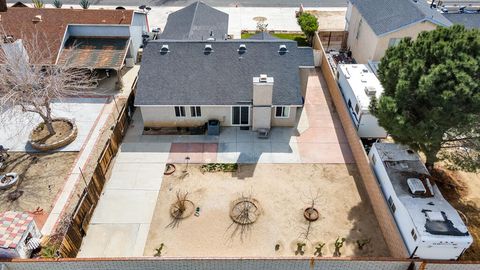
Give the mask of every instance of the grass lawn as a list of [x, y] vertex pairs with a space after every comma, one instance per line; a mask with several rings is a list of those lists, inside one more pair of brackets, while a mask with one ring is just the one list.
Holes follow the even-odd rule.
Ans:
[[[298, 46], [309, 46], [309, 45], [306, 38], [304, 34], [284, 33], [273, 33], [272, 35], [280, 39], [285, 39], [297, 41]], [[254, 35], [256, 33], [242, 33], [241, 36], [242, 39], [247, 39]]]

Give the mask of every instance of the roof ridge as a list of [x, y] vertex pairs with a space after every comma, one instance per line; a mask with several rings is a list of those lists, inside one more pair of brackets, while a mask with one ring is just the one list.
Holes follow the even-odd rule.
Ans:
[[192, 35], [192, 31], [193, 27], [196, 17], [197, 11], [200, 1], [196, 1], [198, 2], [195, 2], [195, 7], [194, 12], [192, 18], [191, 24], [189, 30], [188, 38], [190, 39]]

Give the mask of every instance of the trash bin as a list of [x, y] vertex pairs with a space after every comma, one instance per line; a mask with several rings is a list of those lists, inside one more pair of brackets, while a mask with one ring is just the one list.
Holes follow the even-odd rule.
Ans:
[[207, 134], [210, 135], [218, 136], [220, 133], [220, 124], [219, 120], [209, 120], [207, 126]]

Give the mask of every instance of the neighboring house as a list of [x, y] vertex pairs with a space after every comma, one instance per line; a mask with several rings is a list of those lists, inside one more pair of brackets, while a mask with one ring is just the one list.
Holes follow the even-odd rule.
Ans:
[[[295, 126], [297, 109], [303, 106], [302, 93], [306, 85], [306, 76], [301, 67], [313, 67], [313, 53], [311, 48], [299, 48], [295, 41], [275, 39], [269, 35], [258, 36], [247, 40], [224, 40], [226, 25], [218, 25], [214, 20], [199, 27], [184, 31], [182, 27], [176, 28], [174, 24], [184, 25], [182, 21], [168, 19], [166, 30], [159, 40], [149, 42], [145, 48], [136, 91], [135, 106], [140, 107], [145, 127], [155, 128], [176, 127], [195, 127], [202, 126], [209, 120], [219, 120], [221, 126], [241, 126], [254, 129], [276, 126]], [[210, 18], [219, 15], [218, 11], [201, 3], [195, 3], [197, 12], [189, 13], [197, 21], [204, 21], [203, 16]], [[202, 33], [215, 33], [206, 40], [203, 34], [196, 33], [196, 29]], [[176, 13], [180, 14], [192, 9], [192, 5]], [[228, 17], [221, 15], [224, 24], [228, 23]], [[170, 40], [163, 37], [176, 37], [183, 40]], [[182, 39], [188, 31], [190, 39]], [[184, 20], [191, 22], [191, 18], [185, 17]], [[174, 33], [174, 29], [178, 29], [179, 35]]]
[[386, 201], [395, 220], [402, 236], [411, 258], [447, 260], [457, 260], [473, 242], [472, 237], [457, 211], [445, 200], [430, 174], [422, 162], [418, 154], [402, 145], [389, 143], [375, 143], [370, 150], [369, 157]]
[[370, 61], [379, 61], [384, 55], [386, 50], [391, 46], [398, 44], [402, 38], [409, 37], [415, 39], [420, 32], [433, 30], [438, 26], [449, 26], [453, 24], [439, 12], [428, 4], [423, 0], [349, 0], [346, 16], [346, 25], [348, 33], [347, 46], [351, 51], [357, 63], [366, 64]]
[[228, 23], [229, 15], [211, 7], [202, 2], [198, 1], [184, 8], [170, 14], [167, 19], [167, 23], [160, 37], [161, 39], [178, 40], [205, 40], [213, 38], [216, 39], [227, 39], [228, 31]]
[[[130, 62], [136, 62], [138, 51], [143, 45], [143, 39], [142, 35], [148, 32], [148, 21], [145, 13], [128, 10], [84, 9], [16, 8], [10, 8], [6, 10], [0, 10], [0, 33], [3, 42], [11, 42], [22, 39], [24, 44], [36, 42], [38, 47], [45, 48], [47, 63], [41, 64], [54, 64], [58, 61], [64, 61], [68, 58], [73, 66], [81, 68], [97, 69], [109, 69], [120, 70], [125, 64], [126, 59], [130, 58]], [[67, 51], [72, 56], [66, 57]]]
[[370, 113], [369, 107], [371, 99], [375, 96], [378, 100], [383, 92], [383, 88], [380, 82], [374, 73], [365, 64], [340, 64], [338, 67], [338, 83], [352, 120], [357, 130], [359, 137], [369, 139], [383, 138], [387, 137], [387, 132], [379, 125], [376, 117]]
[[464, 26], [468, 29], [480, 29], [480, 13], [443, 13], [444, 16], [454, 24], [459, 24]]

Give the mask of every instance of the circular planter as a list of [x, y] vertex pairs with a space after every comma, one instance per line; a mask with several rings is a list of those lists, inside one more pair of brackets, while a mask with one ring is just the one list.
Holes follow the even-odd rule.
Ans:
[[70, 120], [66, 118], [55, 118], [52, 122], [61, 121], [68, 123], [71, 127], [70, 132], [63, 137], [53, 142], [43, 143], [38, 141], [34, 141], [33, 138], [34, 132], [43, 127], [43, 122], [38, 125], [30, 134], [29, 141], [32, 147], [37, 150], [42, 151], [49, 151], [57, 149], [65, 146], [71, 143], [76, 139], [78, 132], [76, 125]]
[[312, 207], [309, 207], [304, 210], [304, 216], [306, 220], [311, 222], [315, 221], [319, 219], [319, 211]]
[[249, 225], [254, 223], [258, 218], [261, 212], [259, 207], [258, 201], [252, 198], [242, 197], [233, 202], [230, 212], [230, 217], [232, 220], [234, 222], [241, 225]]
[[8, 189], [14, 185], [18, 182], [19, 177], [17, 173], [8, 173], [4, 175], [0, 175], [0, 190], [4, 190]]

